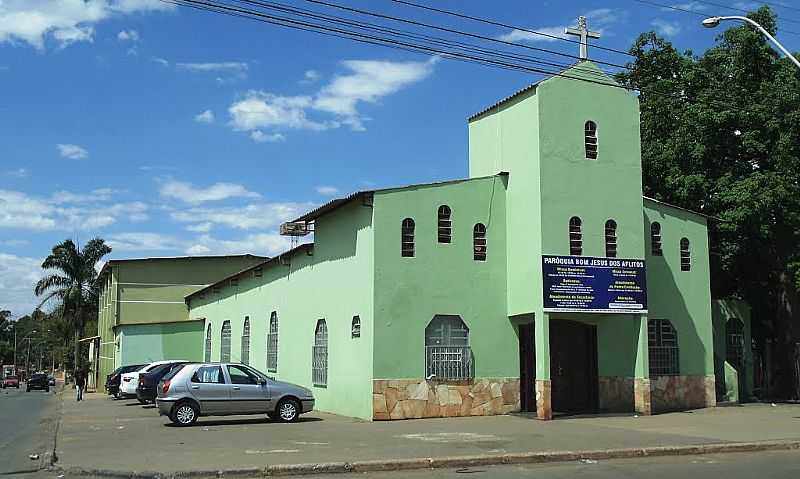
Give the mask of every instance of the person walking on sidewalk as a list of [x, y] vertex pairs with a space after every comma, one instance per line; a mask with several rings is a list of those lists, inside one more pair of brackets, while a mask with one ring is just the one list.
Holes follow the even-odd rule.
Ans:
[[77, 393], [77, 401], [81, 401], [83, 397], [83, 391], [85, 387], [85, 377], [83, 371], [79, 369], [75, 369], [75, 382]]

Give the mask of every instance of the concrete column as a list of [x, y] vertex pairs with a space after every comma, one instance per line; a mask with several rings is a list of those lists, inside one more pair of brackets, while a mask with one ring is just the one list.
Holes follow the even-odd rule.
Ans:
[[633, 319], [635, 323], [634, 325], [638, 330], [638, 338], [636, 352], [636, 356], [634, 386], [634, 408], [637, 413], [641, 415], [652, 415], [651, 398], [651, 389], [649, 375], [648, 323], [648, 316], [643, 314]]
[[536, 402], [537, 418], [544, 420], [548, 420], [552, 419], [550, 367], [549, 334], [550, 317], [548, 313], [541, 313], [536, 316], [534, 320], [535, 329], [536, 365]]

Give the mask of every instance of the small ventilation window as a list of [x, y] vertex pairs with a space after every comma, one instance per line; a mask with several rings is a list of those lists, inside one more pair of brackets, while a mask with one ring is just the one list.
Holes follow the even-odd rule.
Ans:
[[657, 222], [653, 222], [651, 225], [651, 251], [652, 255], [657, 256], [663, 256], [662, 242], [661, 231], [661, 225]]
[[277, 372], [278, 362], [278, 319], [277, 314], [274, 310], [270, 316], [269, 328], [267, 336], [266, 367], [269, 372]]
[[681, 271], [690, 271], [691, 267], [691, 262], [690, 243], [688, 239], [684, 237], [680, 241], [680, 251]]
[[617, 257], [617, 223], [613, 219], [609, 219], [605, 224], [605, 245], [606, 257]]
[[438, 226], [437, 230], [438, 234], [438, 243], [451, 243], [452, 232], [451, 211], [450, 207], [446, 205], [441, 205], [438, 210]]
[[402, 223], [401, 232], [401, 257], [414, 257], [415, 253], [415, 221], [411, 218], [405, 218]]
[[353, 317], [351, 327], [351, 338], [359, 338], [361, 335], [361, 326], [360, 317], [357, 315]]
[[230, 280], [230, 286], [234, 287], [238, 286], [239, 282], [238, 278], [234, 278]]
[[312, 384], [316, 386], [327, 387], [328, 359], [328, 332], [325, 319], [320, 319], [317, 323], [315, 331], [312, 359]]
[[263, 276], [263, 268], [261, 267], [257, 267], [259, 268], [254, 269], [254, 277], [258, 278]]
[[485, 261], [487, 256], [486, 226], [481, 223], [477, 223], [473, 229], [473, 255], [475, 261]]
[[585, 124], [585, 159], [596, 160], [598, 156], [598, 150], [597, 127], [596, 123], [592, 121], [587, 121]]
[[582, 255], [582, 234], [581, 230], [582, 222], [580, 218], [576, 216], [569, 219], [569, 235], [570, 255]]
[[249, 364], [250, 350], [250, 323], [249, 316], [245, 316], [243, 326], [243, 330], [241, 338], [241, 342], [240, 346], [241, 350], [241, 363], [247, 365]]

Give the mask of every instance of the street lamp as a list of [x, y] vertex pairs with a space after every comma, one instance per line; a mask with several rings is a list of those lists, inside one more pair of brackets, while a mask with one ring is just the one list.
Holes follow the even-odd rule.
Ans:
[[[14, 366], [16, 370], [17, 364], [17, 326], [15, 322], [14, 329]], [[24, 338], [21, 340], [23, 341], [29, 336], [36, 333], [38, 331], [34, 330], [33, 330]]]
[[800, 69], [800, 61], [791, 54], [785, 47], [757, 22], [747, 17], [741, 16], [716, 16], [714, 17], [709, 17], [702, 21], [703, 26], [707, 28], [714, 28], [718, 26], [721, 21], [734, 20], [745, 22], [755, 27], [772, 42]]

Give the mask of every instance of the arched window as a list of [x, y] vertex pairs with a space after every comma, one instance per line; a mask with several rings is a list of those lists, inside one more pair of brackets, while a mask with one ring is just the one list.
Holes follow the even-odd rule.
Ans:
[[220, 362], [230, 362], [231, 352], [231, 328], [230, 321], [224, 321], [222, 326], [221, 333], [220, 360]]
[[617, 223], [612, 219], [608, 219], [605, 224], [605, 245], [606, 257], [617, 257]]
[[684, 237], [680, 241], [680, 251], [681, 271], [690, 271], [691, 267], [690, 243], [688, 239]]
[[451, 215], [452, 213], [450, 207], [446, 205], [441, 205], [438, 210], [438, 226], [437, 230], [439, 243], [451, 243], [452, 229]]
[[652, 255], [657, 256], [663, 256], [662, 244], [661, 229], [661, 225], [657, 222], [653, 222], [651, 225], [651, 251]]
[[312, 360], [312, 383], [316, 386], [327, 386], [328, 354], [328, 333], [326, 323], [324, 319], [320, 319], [317, 323], [315, 333]]
[[741, 320], [737, 318], [730, 318], [726, 324], [726, 361], [738, 371], [741, 373], [741, 369], [744, 365], [744, 344], [743, 324]]
[[485, 261], [487, 256], [486, 226], [481, 223], [476, 223], [473, 229], [473, 252], [474, 260], [479, 261]]
[[663, 319], [648, 319], [648, 326], [649, 371], [651, 376], [658, 376], [679, 375], [679, 353], [677, 333], [669, 320]]
[[582, 255], [582, 235], [581, 228], [582, 222], [580, 218], [576, 216], [569, 219], [569, 235], [570, 255]]
[[268, 372], [277, 372], [278, 360], [278, 319], [277, 314], [274, 310], [270, 315], [269, 328], [267, 338], [266, 364]]
[[243, 327], [243, 330], [241, 338], [241, 364], [249, 365], [250, 342], [250, 325], [249, 316], [245, 316]]
[[426, 369], [425, 374], [427, 378], [441, 380], [462, 380], [472, 378], [473, 370], [472, 352], [469, 343], [469, 329], [459, 316], [449, 315], [435, 315], [425, 330]]
[[204, 362], [212, 362], [211, 356], [212, 352], [212, 327], [210, 322], [207, 327], [205, 342]]
[[411, 218], [405, 218], [402, 223], [401, 232], [401, 257], [414, 257], [415, 253], [415, 221]]
[[360, 317], [357, 315], [353, 317], [351, 325], [351, 338], [359, 338], [361, 335], [361, 326]]
[[585, 124], [585, 155], [586, 159], [596, 160], [598, 156], [598, 150], [597, 127], [596, 123], [592, 121], [587, 121]]

